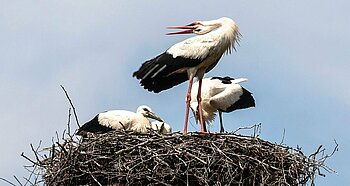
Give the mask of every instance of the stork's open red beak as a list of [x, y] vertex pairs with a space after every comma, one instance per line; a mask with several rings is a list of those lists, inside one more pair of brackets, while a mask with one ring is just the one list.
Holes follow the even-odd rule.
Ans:
[[198, 27], [196, 26], [191, 25], [188, 25], [184, 26], [169, 26], [166, 28], [173, 29], [188, 29], [186, 30], [176, 32], [172, 32], [165, 34], [168, 35], [183, 34], [189, 34], [194, 32], [192, 31]]

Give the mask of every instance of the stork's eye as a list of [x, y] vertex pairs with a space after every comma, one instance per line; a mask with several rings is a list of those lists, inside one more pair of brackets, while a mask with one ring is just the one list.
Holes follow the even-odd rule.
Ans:
[[198, 28], [193, 31], [199, 32], [202, 30], [199, 28]]
[[192, 22], [192, 23], [187, 25], [187, 26], [191, 26], [200, 25], [202, 24], [198, 21], [194, 21], [196, 22]]
[[146, 108], [143, 108], [144, 111], [148, 112], [150, 111]]

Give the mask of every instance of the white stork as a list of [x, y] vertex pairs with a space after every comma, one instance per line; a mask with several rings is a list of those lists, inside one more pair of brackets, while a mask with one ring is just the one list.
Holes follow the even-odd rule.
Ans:
[[152, 112], [151, 108], [145, 105], [143, 105], [138, 107], [136, 113], [130, 111], [122, 110], [117, 110], [107, 111], [99, 114], [79, 128], [77, 135], [85, 136], [86, 132], [97, 133], [105, 133], [112, 130], [121, 130], [132, 131], [142, 133], [147, 133], [152, 127], [152, 125], [148, 118], [157, 119], [155, 120], [163, 121], [157, 115]]
[[155, 121], [154, 121], [150, 124], [152, 124], [152, 129], [156, 131], [160, 134], [168, 134], [172, 133], [172, 129], [170, 125], [164, 122], [162, 122], [157, 120]]
[[[227, 76], [225, 77], [217, 77], [207, 78], [203, 79], [202, 94], [202, 102], [203, 116], [204, 122], [212, 122], [215, 118], [215, 113], [219, 111], [220, 125], [220, 132], [223, 133], [224, 129], [222, 121], [222, 112], [231, 112], [239, 109], [243, 109], [255, 106], [255, 101], [253, 97], [249, 91], [242, 87], [239, 83], [240, 83], [248, 80], [244, 78], [235, 79]], [[191, 97], [192, 97], [190, 105], [192, 110], [197, 122], [198, 120], [198, 102], [194, 99], [197, 95], [192, 90]], [[200, 82], [196, 81], [192, 88], [194, 90], [198, 88]]]
[[[133, 76], [141, 80], [140, 83], [145, 89], [156, 93], [170, 88], [188, 80], [189, 80], [189, 86], [186, 98], [186, 110], [184, 130], [185, 135], [187, 132], [188, 116], [192, 85], [194, 77], [197, 77], [199, 81], [198, 95], [197, 99], [200, 104], [201, 97], [201, 81], [205, 73], [213, 69], [225, 52], [230, 53], [232, 49], [235, 49], [235, 43], [239, 43], [240, 35], [238, 27], [232, 19], [224, 17], [215, 20], [207, 21], [197, 21], [185, 26], [173, 26], [167, 27], [173, 29], [188, 29], [183, 31], [168, 33], [168, 35], [193, 33], [197, 35], [195, 37], [189, 38], [172, 46], [163, 53], [154, 58], [143, 63], [139, 70], [133, 73]], [[201, 126], [201, 132], [205, 132], [201, 109], [200, 109], [199, 115]], [[201, 108], [201, 104], [198, 105]]]

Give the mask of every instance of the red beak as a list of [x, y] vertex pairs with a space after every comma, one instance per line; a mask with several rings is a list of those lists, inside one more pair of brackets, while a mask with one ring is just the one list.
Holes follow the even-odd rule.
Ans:
[[196, 26], [191, 26], [185, 25], [187, 26], [169, 26], [166, 28], [173, 29], [188, 29], [186, 30], [176, 32], [172, 32], [165, 34], [168, 35], [183, 34], [188, 34], [193, 33], [193, 30], [196, 29]]

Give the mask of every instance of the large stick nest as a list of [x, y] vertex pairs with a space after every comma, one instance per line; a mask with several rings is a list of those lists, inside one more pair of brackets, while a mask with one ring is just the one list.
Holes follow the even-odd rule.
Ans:
[[57, 142], [45, 150], [50, 152], [43, 156], [35, 149], [36, 161], [29, 160], [41, 171], [45, 185], [305, 185], [310, 182], [313, 184], [314, 177], [318, 174], [321, 167], [327, 169], [323, 163], [328, 156], [323, 156], [319, 161], [314, 158], [320, 153], [321, 147], [313, 154], [307, 157], [299, 149], [294, 149], [262, 140], [257, 137], [242, 136], [231, 133], [221, 134], [206, 134], [190, 133], [186, 136], [176, 133], [169, 135], [159, 135], [153, 132], [149, 134], [138, 134], [127, 132], [114, 131], [82, 139], [67, 138], [62, 144]]

